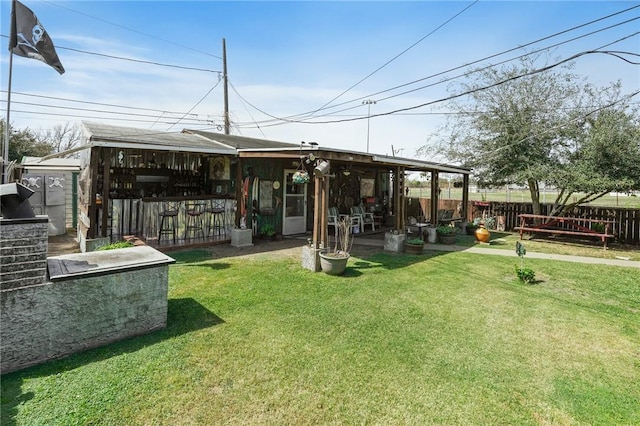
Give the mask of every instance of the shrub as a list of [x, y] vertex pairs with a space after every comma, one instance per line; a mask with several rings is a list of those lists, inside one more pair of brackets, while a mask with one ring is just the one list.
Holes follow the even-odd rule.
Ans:
[[117, 242], [111, 243], [110, 244], [103, 246], [98, 247], [95, 251], [100, 251], [117, 249], [124, 248], [134, 247], [134, 244], [128, 241], [121, 241]]
[[449, 226], [438, 226], [435, 231], [439, 234], [446, 235], [457, 234], [459, 230], [457, 227]]
[[262, 225], [260, 230], [260, 234], [271, 237], [272, 235], [273, 237], [276, 233], [274, 226], [270, 224], [266, 224]]
[[522, 282], [530, 284], [534, 282], [535, 280], [535, 272], [530, 268], [521, 268], [516, 265], [515, 268], [516, 274], [519, 280]]
[[406, 244], [415, 245], [423, 245], [424, 243], [424, 241], [422, 239], [418, 238], [412, 238], [414, 239], [406, 240], [405, 242]]

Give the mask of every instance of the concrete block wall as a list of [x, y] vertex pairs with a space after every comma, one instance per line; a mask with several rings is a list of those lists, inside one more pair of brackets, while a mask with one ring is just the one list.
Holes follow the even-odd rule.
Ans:
[[34, 218], [20, 219], [0, 219], [0, 290], [8, 289], [40, 284], [46, 282], [48, 239], [48, 216], [38, 216]]
[[[0, 321], [2, 325], [0, 332], [0, 372], [3, 374], [108, 343], [160, 329], [166, 326], [168, 301], [168, 264], [119, 271], [110, 274], [80, 277], [1, 291]], [[134, 248], [130, 248], [131, 256], [136, 256]]]

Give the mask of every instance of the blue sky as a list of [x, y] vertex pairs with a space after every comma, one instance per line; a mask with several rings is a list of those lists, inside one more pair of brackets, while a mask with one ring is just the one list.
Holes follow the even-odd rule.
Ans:
[[[459, 69], [394, 91], [380, 92], [480, 60], [476, 66], [494, 64], [526, 53], [522, 49], [487, 60], [482, 59], [634, 6], [640, 2], [554, 1], [478, 1], [345, 2], [97, 1], [22, 1], [34, 11], [53, 40], [66, 71], [62, 76], [38, 61], [14, 56], [12, 89], [11, 122], [19, 128], [48, 129], [57, 124], [87, 120], [155, 130], [180, 131], [183, 127], [220, 131], [222, 123], [223, 87], [217, 71], [222, 71], [222, 38], [226, 39], [230, 88], [229, 101], [234, 134], [292, 142], [315, 141], [324, 146], [366, 152], [368, 120], [370, 152], [391, 154], [391, 145], [406, 157], [413, 157], [416, 149], [425, 144], [428, 135], [437, 131], [444, 119], [442, 108], [428, 107], [412, 110], [410, 114], [377, 115], [447, 97], [447, 84], [431, 84], [463, 73]], [[563, 59], [582, 51], [594, 49], [640, 31], [640, 8], [530, 46], [537, 49], [579, 37], [554, 49], [553, 56]], [[598, 86], [621, 80], [624, 94], [640, 90], [640, 67], [603, 55], [590, 55], [578, 59], [574, 71]], [[9, 18], [11, 1], [0, 1], [2, 48], [1, 64], [2, 114], [6, 117]], [[331, 101], [334, 107], [318, 113], [307, 123], [288, 123], [271, 117], [289, 117], [319, 109]], [[608, 49], [640, 53], [640, 34], [613, 45]], [[209, 70], [195, 71], [116, 59], [82, 52]], [[364, 99], [376, 100], [369, 121]], [[427, 88], [400, 95], [400, 91], [415, 89], [430, 84]], [[592, 36], [586, 33], [612, 26]], [[470, 81], [459, 77], [452, 82]]]

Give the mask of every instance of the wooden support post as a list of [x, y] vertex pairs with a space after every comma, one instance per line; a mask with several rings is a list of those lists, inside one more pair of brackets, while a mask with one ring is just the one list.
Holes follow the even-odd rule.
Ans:
[[405, 225], [405, 217], [404, 219], [405, 211], [404, 176], [404, 168], [400, 167], [396, 167], [394, 170], [394, 181], [393, 192], [394, 190], [393, 199], [393, 206], [395, 218], [395, 230], [399, 233], [404, 233]]
[[115, 148], [100, 148], [100, 154], [103, 159], [103, 187], [100, 189], [102, 193], [102, 210], [101, 233], [101, 237], [107, 237], [106, 233], [109, 223], [110, 210], [109, 208], [110, 204], [109, 199], [110, 179], [111, 157], [111, 150]]
[[97, 207], [96, 203], [97, 181], [99, 158], [99, 148], [91, 148], [89, 168], [91, 181], [90, 189], [86, 201], [88, 204], [89, 228], [87, 234], [87, 238], [91, 239], [95, 239], [96, 237], [98, 225], [97, 218]]
[[326, 249], [329, 247], [328, 232], [328, 218], [329, 198], [330, 188], [329, 190], [330, 180], [329, 176], [323, 179], [322, 200], [322, 213], [321, 211], [322, 219], [322, 226], [321, 230], [322, 234], [322, 248]]
[[399, 186], [400, 204], [400, 219], [399, 226], [398, 230], [404, 233], [406, 229], [406, 215], [407, 199], [405, 189], [405, 171], [404, 167], [398, 167]]
[[462, 211], [461, 213], [464, 221], [470, 220], [468, 209], [469, 197], [469, 175], [464, 173], [463, 177], [463, 181], [462, 204]]
[[318, 248], [321, 241], [321, 234], [322, 220], [321, 213], [323, 205], [323, 200], [321, 195], [322, 191], [323, 179], [314, 176], [314, 204], [313, 229], [312, 244], [314, 249]]
[[433, 226], [438, 226], [438, 214], [439, 192], [439, 173], [435, 170], [431, 170], [431, 206], [430, 213], [431, 217], [430, 221]]
[[235, 186], [236, 190], [235, 191], [236, 205], [234, 223], [235, 228], [240, 229], [241, 217], [242, 214], [241, 209], [241, 205], [243, 194], [243, 181], [242, 177], [243, 167], [243, 161], [239, 156], [236, 166], [236, 177], [235, 175], [236, 182]]

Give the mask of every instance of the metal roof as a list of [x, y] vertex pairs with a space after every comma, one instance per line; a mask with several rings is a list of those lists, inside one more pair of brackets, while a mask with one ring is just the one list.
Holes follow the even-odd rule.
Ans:
[[176, 151], [236, 155], [236, 150], [229, 146], [196, 134], [159, 131], [110, 125], [99, 123], [82, 121], [82, 125], [87, 141], [85, 147], [111, 147], [154, 150], [161, 151]]
[[81, 166], [81, 159], [63, 158], [56, 158], [44, 159], [41, 157], [36, 157], [24, 156], [19, 166], [24, 168], [28, 168], [32, 169], [37, 168], [55, 170], [80, 170]]
[[205, 137], [210, 140], [223, 144], [236, 149], [260, 150], [267, 149], [300, 149], [300, 144], [295, 144], [277, 141], [263, 139], [259, 139], [241, 136], [223, 134], [198, 130], [185, 129], [183, 132], [199, 135]]
[[437, 163], [399, 157], [379, 155], [374, 155], [372, 158], [373, 161], [392, 165], [397, 165], [405, 167], [407, 170], [412, 171], [435, 170], [440, 172], [455, 173], [470, 174], [471, 170], [470, 169], [442, 163]]
[[[237, 155], [241, 153], [260, 153], [262, 157], [267, 153], [290, 153], [301, 149], [301, 145], [270, 140], [223, 134], [198, 130], [186, 129], [179, 132], [168, 132], [116, 126], [91, 122], [82, 122], [83, 127], [88, 143], [79, 149], [97, 146], [142, 149], [207, 153], [226, 155]], [[411, 171], [433, 171], [468, 174], [472, 171], [463, 167], [414, 159], [322, 147], [314, 146], [302, 146], [304, 152], [311, 151], [333, 153], [336, 160], [385, 165], [391, 167], [399, 166]], [[355, 161], [354, 156], [363, 160]]]

